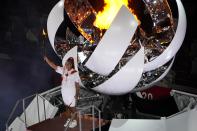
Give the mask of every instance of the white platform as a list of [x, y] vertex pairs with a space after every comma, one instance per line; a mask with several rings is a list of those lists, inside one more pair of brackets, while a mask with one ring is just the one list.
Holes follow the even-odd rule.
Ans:
[[167, 119], [165, 118], [158, 120], [152, 120], [134, 119], [113, 119], [110, 127], [109, 131], [196, 131], [197, 129], [197, 109], [195, 108], [196, 109], [189, 110], [185, 112], [175, 116]]

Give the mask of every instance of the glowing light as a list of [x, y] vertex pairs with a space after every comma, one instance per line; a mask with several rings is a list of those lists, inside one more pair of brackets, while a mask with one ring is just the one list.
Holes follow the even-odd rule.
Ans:
[[101, 29], [108, 29], [112, 22], [118, 12], [122, 5], [128, 6], [128, 0], [104, 0], [105, 5], [103, 10], [99, 12], [98, 13], [96, 17], [96, 19], [94, 23], [94, 27], [95, 26]]
[[47, 36], [47, 34], [43, 28], [42, 33], [42, 35], [45, 36]]
[[130, 11], [138, 21], [138, 24], [142, 23], [138, 20], [137, 16], [133, 13], [133, 12], [131, 8], [129, 8], [128, 4], [129, 4], [128, 0], [104, 0], [105, 4], [104, 9], [102, 11], [98, 12], [98, 14], [96, 16], [96, 20], [94, 22], [94, 26], [102, 30], [103, 29], [108, 29], [110, 26], [115, 17], [120, 9], [122, 5], [125, 5]]

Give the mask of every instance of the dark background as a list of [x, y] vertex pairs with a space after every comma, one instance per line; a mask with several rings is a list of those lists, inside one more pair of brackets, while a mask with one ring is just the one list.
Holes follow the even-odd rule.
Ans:
[[[41, 47], [42, 45], [42, 39], [41, 34], [44, 27], [46, 30], [46, 23], [47, 17], [49, 13], [52, 8], [59, 0], [7, 0], [5, 1], [1, 1], [0, 6], [0, 105], [0, 130], [4, 130], [5, 123], [13, 107], [17, 100], [38, 92], [39, 93], [49, 89], [57, 85], [57, 81], [58, 75], [54, 71], [48, 67], [43, 60]], [[176, 57], [175, 62], [172, 69], [176, 74], [175, 78], [175, 82], [177, 85], [181, 85], [180, 88], [187, 87], [183, 89], [189, 92], [197, 92], [197, 24], [196, 26], [197, 21], [195, 17], [197, 16], [197, 11], [196, 4], [195, 0], [182, 0], [186, 11], [188, 23], [187, 33], [183, 44]], [[60, 59], [56, 56], [49, 43], [47, 38], [46, 41], [47, 55], [57, 63], [60, 63]]]

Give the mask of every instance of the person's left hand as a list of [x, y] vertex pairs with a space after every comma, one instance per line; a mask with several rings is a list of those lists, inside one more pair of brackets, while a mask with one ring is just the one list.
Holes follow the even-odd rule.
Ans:
[[44, 61], [47, 61], [49, 59], [45, 56], [43, 57]]

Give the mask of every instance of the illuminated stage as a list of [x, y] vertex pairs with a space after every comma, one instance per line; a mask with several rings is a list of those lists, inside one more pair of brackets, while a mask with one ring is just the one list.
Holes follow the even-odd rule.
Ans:
[[[109, 129], [111, 131], [121, 130], [126, 131], [130, 129], [147, 130], [143, 127], [150, 127], [155, 129], [153, 125], [157, 125], [157, 130], [161, 128], [161, 131], [165, 131], [169, 127], [166, 123], [170, 124], [170, 131], [172, 120], [176, 120], [183, 115], [183, 121], [190, 121], [185, 114], [185, 108], [189, 108], [195, 114], [193, 111], [196, 105], [196, 100], [190, 101], [184, 105], [184, 108], [178, 109], [178, 100], [169, 94], [171, 90], [161, 89], [166, 91], [166, 99], [161, 98], [160, 94], [152, 92], [151, 87], [156, 83], [163, 79], [169, 72], [175, 60], [175, 56], [182, 44], [186, 31], [186, 17], [184, 8], [180, 0], [176, 0], [176, 4], [178, 15], [174, 15], [170, 5], [167, 0], [141, 0], [138, 6], [134, 4], [131, 0], [122, 0], [122, 3], [106, 0], [102, 10], [96, 10], [89, 0], [80, 1], [82, 0], [60, 0], [52, 9], [48, 16], [47, 25], [47, 33], [43, 31], [43, 55], [46, 55], [45, 44], [44, 40], [48, 37], [52, 48], [57, 56], [61, 59], [63, 67], [68, 58], [73, 58], [77, 76], [80, 80], [81, 91], [77, 106], [78, 110], [71, 116], [65, 113], [64, 102], [61, 97], [61, 86], [48, 91], [45, 93], [38, 94], [26, 103], [26, 98], [18, 101], [6, 124], [7, 130], [25, 131], [27, 129], [33, 131], [62, 131], [69, 130], [73, 131], [92, 130], [99, 130], [103, 127], [112, 125]], [[168, 112], [163, 110], [164, 114], [150, 114], [160, 106], [166, 107], [173, 104], [172, 109]], [[69, 117], [78, 121], [77, 127], [73, 128], [63, 127]], [[20, 103], [22, 106], [22, 110], [15, 120], [13, 117], [15, 112]], [[58, 36], [60, 28], [65, 29], [65, 34]], [[69, 21], [70, 25], [63, 27], [61, 25], [64, 21]], [[190, 117], [192, 122], [196, 118]], [[176, 112], [178, 114], [168, 117]], [[115, 6], [109, 7], [110, 4]], [[128, 120], [126, 123], [123, 119]], [[105, 21], [109, 17], [109, 21]], [[191, 98], [191, 93], [188, 98]], [[126, 95], [121, 97], [120, 95]], [[194, 104], [195, 106], [189, 106]]]

